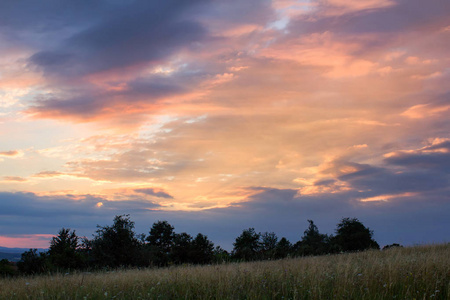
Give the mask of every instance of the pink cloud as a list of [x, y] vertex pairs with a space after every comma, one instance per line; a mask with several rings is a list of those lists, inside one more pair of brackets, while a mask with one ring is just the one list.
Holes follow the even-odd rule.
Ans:
[[4, 236], [0, 236], [0, 245], [4, 247], [15, 248], [48, 248], [50, 243], [51, 238], [55, 235], [49, 234], [34, 234], [30, 235], [18, 235]]

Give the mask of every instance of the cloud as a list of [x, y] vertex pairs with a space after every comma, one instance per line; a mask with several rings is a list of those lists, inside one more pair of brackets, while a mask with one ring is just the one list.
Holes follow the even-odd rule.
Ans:
[[116, 116], [121, 119], [124, 114], [145, 114], [149, 112], [156, 112], [159, 108], [159, 102], [165, 100], [174, 98], [181, 99], [186, 95], [193, 92], [201, 83], [203, 79], [201, 74], [189, 74], [189, 71], [185, 69], [179, 69], [175, 72], [170, 74], [151, 74], [127, 80], [106, 81], [108, 83], [92, 84], [88, 84], [76, 91], [69, 87], [65, 90], [63, 90], [57, 95], [49, 95], [36, 100], [33, 105], [28, 109], [28, 113], [41, 117], [54, 118], [72, 118], [80, 120], [93, 120]]
[[16, 150], [12, 150], [10, 151], [6, 151], [0, 152], [0, 156], [13, 157], [18, 156], [22, 153]]
[[[204, 233], [216, 243], [230, 250], [233, 240], [246, 228], [253, 227], [260, 232], [273, 231], [279, 236], [285, 236], [292, 242], [298, 241], [307, 227], [306, 220], [311, 219], [318, 225], [321, 232], [332, 234], [337, 223], [344, 217], [357, 217], [367, 226], [375, 232], [375, 238], [381, 245], [397, 242], [408, 245], [419, 242], [437, 242], [444, 241], [449, 223], [445, 212], [450, 206], [449, 191], [429, 191], [424, 194], [413, 194], [407, 197], [392, 198], [385, 201], [362, 202], [357, 199], [363, 195], [368, 195], [368, 192], [348, 191], [333, 194], [301, 195], [297, 189], [280, 189], [269, 187], [254, 187], [246, 188], [251, 194], [227, 207], [217, 208], [195, 211], [167, 211], [147, 201], [112, 201], [87, 195], [75, 196], [68, 195], [47, 197], [29, 193], [0, 193], [2, 219], [0, 223], [1, 230], [10, 234], [43, 234], [56, 233], [61, 226], [76, 229], [78, 234], [88, 236], [93, 233], [96, 224], [104, 225], [111, 223], [114, 215], [129, 213], [135, 222], [137, 232], [147, 232], [153, 222], [160, 220], [168, 220], [170, 224], [174, 225], [177, 232]], [[30, 233], [30, 225], [34, 229]], [[103, 205], [97, 206], [100, 201]]]
[[[129, 211], [140, 211], [144, 209], [154, 209], [159, 207], [159, 205], [149, 201], [143, 200], [121, 201], [110, 201], [101, 197], [89, 195], [78, 195], [42, 196], [33, 193], [15, 192], [17, 193], [4, 192], [0, 192], [1, 205], [1, 214], [5, 216], [24, 216], [42, 218], [47, 218], [51, 216], [66, 217], [74, 217], [84, 215], [94, 216], [114, 212], [121, 212], [125, 207]], [[103, 203], [102, 210], [96, 210], [98, 201]]]
[[[423, 3], [419, 0], [377, 1], [349, 1], [333, 0], [331, 1], [323, 1], [316, 14], [320, 18], [311, 19], [303, 24], [308, 25], [305, 30], [320, 30], [326, 28], [330, 28], [334, 31], [353, 34], [378, 32], [379, 33], [388, 33], [412, 30], [427, 26], [432, 26], [443, 22], [450, 9], [449, 3], [441, 3], [435, 2], [423, 7]], [[298, 19], [308, 20], [305, 16], [300, 16]]]
[[369, 198], [385, 195], [395, 195], [421, 193], [426, 193], [434, 191], [447, 191], [450, 182], [449, 165], [450, 158], [449, 153], [449, 144], [447, 139], [435, 139], [431, 144], [416, 150], [397, 151], [386, 154], [383, 160], [385, 164], [377, 166], [366, 164], [357, 163], [345, 160], [337, 159], [331, 162], [325, 167], [321, 171], [323, 175], [330, 176], [333, 178], [319, 181], [319, 183], [325, 182], [327, 185], [332, 184], [344, 183], [346, 188], [357, 191], [362, 195], [358, 197]]
[[208, 210], [198, 214], [205, 214], [209, 220], [216, 220], [212, 223], [213, 229], [222, 226], [217, 232], [228, 232], [221, 237], [229, 246], [233, 241], [233, 233], [235, 238], [244, 228], [253, 227], [258, 231], [275, 231], [279, 237], [285, 236], [292, 242], [298, 241], [306, 228], [308, 219], [312, 219], [323, 233], [333, 234], [337, 223], [344, 217], [357, 217], [367, 226], [375, 232], [375, 239], [382, 245], [397, 242], [404, 244], [408, 244], [420, 242], [442, 242], [446, 240], [446, 228], [450, 224], [447, 217], [440, 209], [448, 210], [450, 206], [450, 200], [448, 196], [448, 189], [439, 191], [430, 191], [424, 194], [394, 197], [386, 201], [363, 202], [359, 201], [359, 197], [367, 192], [360, 193], [354, 190], [337, 193], [329, 193], [313, 195], [301, 195], [294, 190], [290, 191], [264, 187], [259, 190], [263, 191], [253, 195], [233, 206]]
[[4, 181], [17, 182], [26, 182], [27, 180], [26, 178], [15, 176], [4, 176], [3, 179]]
[[202, 1], [183, 1], [171, 0], [162, 2], [152, 1], [135, 1], [126, 7], [122, 7], [112, 14], [103, 13], [99, 22], [74, 34], [62, 42], [60, 46], [55, 49], [45, 50], [36, 53], [30, 57], [30, 62], [43, 69], [46, 74], [50, 75], [77, 76], [131, 66], [141, 63], [155, 62], [167, 57], [180, 48], [201, 40], [206, 36], [206, 30], [197, 22], [189, 18], [186, 12]]
[[403, 116], [414, 119], [420, 119], [440, 116], [445, 114], [450, 108], [450, 93], [445, 93], [447, 94], [438, 95], [431, 97], [432, 98], [427, 97], [428, 102], [426, 103], [416, 104], [410, 107], [401, 114]]
[[34, 177], [47, 178], [51, 177], [55, 177], [59, 176], [64, 175], [64, 173], [56, 171], [43, 171], [38, 173], [37, 173], [32, 176]]
[[147, 195], [154, 196], [162, 198], [166, 198], [171, 199], [174, 197], [169, 194], [163, 191], [157, 190], [153, 188], [142, 188], [140, 189], [135, 189], [134, 191], [138, 193], [142, 193]]
[[438, 171], [448, 175], [450, 175], [450, 140], [437, 140], [437, 142], [417, 150], [407, 151], [398, 151], [393, 153], [389, 153], [385, 159], [385, 162], [392, 165], [401, 166], [410, 169], [422, 169]]

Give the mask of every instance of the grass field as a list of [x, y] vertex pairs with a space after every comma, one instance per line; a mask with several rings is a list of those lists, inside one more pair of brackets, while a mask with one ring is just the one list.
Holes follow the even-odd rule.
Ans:
[[0, 279], [0, 299], [450, 299], [450, 244], [391, 249], [386, 251], [369, 251], [359, 253], [289, 259], [272, 261], [204, 266], [183, 266], [158, 269], [130, 270], [119, 270], [111, 272], [63, 274], [5, 279]]

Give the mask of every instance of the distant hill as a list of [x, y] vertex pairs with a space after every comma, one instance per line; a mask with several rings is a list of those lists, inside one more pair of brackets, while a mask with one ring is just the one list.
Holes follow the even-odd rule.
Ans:
[[[24, 252], [29, 250], [31, 248], [14, 248], [0, 247], [0, 260], [3, 259], [7, 259], [10, 261], [14, 261], [16, 262], [20, 260], [21, 258], [21, 254]], [[47, 250], [47, 249], [38, 248], [38, 252], [43, 252]]]
[[10, 253], [0, 252], [0, 260], [2, 259], [6, 259], [10, 261], [15, 262], [19, 261], [21, 258], [21, 253]]

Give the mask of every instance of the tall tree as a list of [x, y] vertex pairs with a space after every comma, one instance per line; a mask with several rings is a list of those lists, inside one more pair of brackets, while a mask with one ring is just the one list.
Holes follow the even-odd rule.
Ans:
[[74, 230], [70, 232], [70, 229], [62, 228], [59, 232], [57, 236], [52, 238], [48, 252], [50, 260], [53, 265], [59, 269], [73, 269], [80, 268], [82, 264], [82, 259], [81, 255], [78, 251], [79, 246], [78, 241], [79, 239]]
[[48, 265], [48, 257], [46, 252], [39, 253], [37, 249], [30, 249], [29, 251], [25, 251], [21, 256], [21, 260], [17, 264], [19, 271], [24, 274], [36, 274], [43, 273], [49, 270]]
[[283, 236], [277, 244], [275, 250], [275, 258], [279, 259], [280, 258], [284, 258], [288, 256], [291, 252], [292, 248], [292, 244], [284, 237]]
[[137, 264], [137, 258], [140, 258], [139, 253], [141, 244], [134, 231], [134, 222], [131, 221], [129, 215], [120, 215], [114, 217], [114, 222], [112, 226], [99, 226], [93, 241], [90, 246], [92, 249], [91, 251], [94, 257], [96, 264], [100, 266], [118, 267], [123, 266], [133, 266]]
[[333, 240], [340, 250], [345, 252], [360, 251], [372, 248], [375, 249], [379, 249], [379, 244], [372, 238], [374, 233], [370, 229], [365, 227], [358, 219], [354, 218], [343, 218], [337, 226], [336, 235]]
[[161, 266], [166, 265], [169, 263], [171, 251], [173, 246], [175, 234], [174, 231], [174, 227], [170, 225], [167, 221], [156, 221], [152, 226], [150, 230], [149, 235], [146, 239], [148, 243], [147, 246], [150, 250], [151, 255], [151, 259], [154, 264]]
[[234, 246], [232, 256], [237, 259], [248, 260], [253, 260], [258, 259], [258, 253], [260, 249], [260, 242], [259, 244], [260, 234], [256, 233], [254, 228], [248, 228], [250, 229], [243, 230], [242, 234], [238, 237], [236, 239], [232, 246]]
[[297, 254], [302, 255], [319, 255], [327, 253], [329, 248], [328, 237], [326, 234], [321, 234], [316, 226], [312, 220], [308, 220], [309, 224], [308, 229], [304, 231], [304, 234], [297, 250]]
[[207, 236], [200, 233], [198, 233], [198, 234], [192, 242], [191, 250], [190, 254], [191, 258], [191, 261], [196, 264], [204, 264], [211, 263], [214, 257], [214, 245], [207, 237]]
[[192, 236], [184, 232], [179, 234], [174, 234], [172, 249], [171, 254], [171, 260], [176, 264], [181, 264], [190, 262], [190, 257], [192, 242]]
[[274, 258], [275, 252], [276, 247], [278, 242], [278, 238], [276, 234], [273, 232], [265, 232], [261, 234], [260, 235], [260, 246], [261, 258], [264, 259], [269, 259]]

